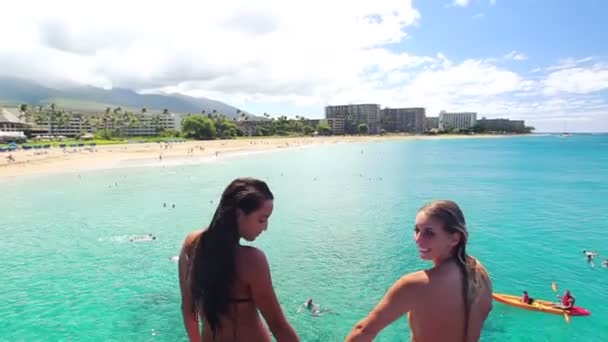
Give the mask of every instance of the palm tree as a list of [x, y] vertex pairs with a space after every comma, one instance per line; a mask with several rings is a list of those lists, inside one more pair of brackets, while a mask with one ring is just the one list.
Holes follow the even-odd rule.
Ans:
[[26, 104], [21, 104], [19, 108], [19, 119], [24, 119], [25, 122], [31, 122], [32, 120], [32, 114], [30, 110], [29, 111], [29, 106]]
[[36, 124], [40, 126], [44, 125], [48, 120], [47, 121], [46, 111], [44, 107], [42, 106], [38, 106], [35, 114], [33, 119]]
[[99, 127], [100, 122], [100, 118], [95, 115], [83, 115], [81, 127], [83, 127], [83, 131], [86, 132], [95, 133]]
[[128, 131], [133, 127], [139, 124], [140, 120], [139, 116], [132, 112], [126, 112], [123, 116], [123, 124], [125, 128], [126, 126], [127, 131]]
[[62, 109], [60, 109], [58, 114], [56, 118], [56, 122], [59, 129], [63, 129], [67, 128], [67, 127], [71, 121], [72, 117], [72, 112], [66, 111]]
[[112, 117], [113, 119], [112, 110], [110, 107], [107, 107], [105, 111], [105, 112], [101, 118], [101, 122], [103, 123], [104, 127], [104, 136], [106, 139], [110, 136], [108, 136], [108, 131], [110, 123], [112, 123]]
[[119, 134], [121, 133], [123, 126], [122, 116], [121, 115], [123, 111], [121, 107], [120, 106], [113, 109], [111, 118], [110, 120], [112, 125], [113, 131], [118, 133]]
[[161, 131], [160, 122], [160, 115], [155, 115], [152, 119], [152, 123], [154, 127], [157, 134]]
[[39, 114], [37, 121], [38, 124], [47, 123], [50, 130], [50, 134], [54, 135], [55, 128], [65, 128], [69, 123], [71, 119], [71, 113], [64, 110], [58, 107], [55, 103], [51, 103], [49, 107], [43, 107]]
[[165, 110], [164, 108], [162, 114], [165, 115], [169, 114], [169, 110], [165, 108]]

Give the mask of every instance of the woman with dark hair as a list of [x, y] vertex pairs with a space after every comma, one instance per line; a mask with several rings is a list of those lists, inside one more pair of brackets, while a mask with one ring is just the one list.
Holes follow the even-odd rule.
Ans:
[[[262, 181], [250, 178], [239, 178], [230, 183], [224, 191], [219, 204], [208, 228], [194, 232], [188, 235], [183, 245], [179, 259], [179, 275], [182, 298], [182, 311], [186, 330], [191, 341], [271, 341], [270, 335], [259, 315], [259, 310], [277, 341], [298, 341], [298, 337], [284, 315], [273, 288], [268, 262], [263, 252], [257, 248], [240, 245], [240, 238], [253, 242], [266, 228], [273, 209], [273, 196], [267, 185]], [[199, 324], [199, 317], [202, 322], [202, 335]]]
[[435, 201], [424, 206], [418, 212], [414, 229], [414, 237], [421, 259], [433, 261], [433, 267], [427, 270], [410, 273], [397, 280], [377, 306], [361, 321], [357, 323], [347, 338], [347, 342], [372, 341], [381, 330], [403, 315], [408, 314], [408, 319], [411, 330], [411, 340], [419, 342], [430, 341], [454, 341], [465, 342], [478, 341], [482, 327], [492, 307], [492, 291], [491, 282], [485, 269], [474, 257], [467, 255], [466, 248], [468, 236], [464, 215], [456, 203], [449, 201]]

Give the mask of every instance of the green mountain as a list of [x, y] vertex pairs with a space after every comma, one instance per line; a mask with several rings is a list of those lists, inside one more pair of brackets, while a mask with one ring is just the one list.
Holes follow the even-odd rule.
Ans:
[[171, 112], [186, 114], [188, 113], [197, 114], [204, 110], [208, 113], [217, 112], [225, 115], [230, 118], [236, 117], [238, 109], [222, 102], [204, 98], [198, 98], [181, 95], [171, 95], [139, 94], [129, 89], [115, 88], [109, 90], [88, 86], [65, 88], [54, 88], [46, 87], [31, 81], [15, 78], [0, 77], [0, 104], [17, 106], [22, 103], [26, 103], [30, 105], [42, 105], [54, 102], [58, 105], [69, 110], [87, 112], [101, 112], [107, 107], [120, 107], [124, 109], [139, 112], [144, 106], [149, 112], [167, 109]]

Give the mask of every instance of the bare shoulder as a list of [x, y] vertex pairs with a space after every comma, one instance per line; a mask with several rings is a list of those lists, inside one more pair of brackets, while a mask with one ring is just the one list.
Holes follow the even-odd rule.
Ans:
[[420, 290], [426, 287], [430, 283], [429, 276], [427, 271], [417, 271], [405, 275], [398, 279], [393, 286], [393, 289], [398, 291], [403, 290], [410, 292]]
[[475, 299], [476, 303], [479, 307], [480, 311], [485, 317], [492, 309], [492, 301], [493, 303], [492, 294], [492, 285], [490, 277], [485, 268], [479, 262], [476, 266], [476, 278], [475, 276], [476, 290], [477, 294]]
[[181, 260], [183, 256], [187, 259], [189, 259], [192, 255], [193, 248], [194, 248], [196, 243], [199, 239], [204, 233], [205, 229], [200, 229], [189, 233], [184, 240], [180, 254], [180, 258]]
[[480, 289], [482, 296], [484, 296], [486, 300], [492, 301], [492, 294], [493, 288], [491, 280], [489, 275], [484, 268], [484, 273], [483, 271], [480, 275], [479, 283], [480, 281]]
[[267, 259], [263, 251], [255, 247], [249, 246], [239, 246], [237, 250], [237, 259], [241, 262], [248, 264], [248, 268], [252, 268], [267, 267], [268, 264]]
[[413, 272], [405, 275], [399, 280], [406, 282], [410, 284], [417, 284], [421, 285], [428, 284], [429, 280], [429, 278], [428, 271], [416, 271], [418, 272]]
[[481, 293], [491, 297], [492, 289], [492, 283], [489, 275], [486, 269], [479, 261], [475, 259], [476, 262], [475, 267], [475, 282], [478, 288]]
[[206, 230], [204, 229], [200, 229], [191, 232], [187, 235], [184, 241], [183, 246], [185, 248], [191, 248], [202, 234]]
[[249, 246], [241, 246], [237, 247], [236, 260], [238, 272], [242, 280], [250, 284], [258, 284], [261, 280], [264, 284], [270, 277], [270, 268], [266, 257], [263, 251], [257, 248]]

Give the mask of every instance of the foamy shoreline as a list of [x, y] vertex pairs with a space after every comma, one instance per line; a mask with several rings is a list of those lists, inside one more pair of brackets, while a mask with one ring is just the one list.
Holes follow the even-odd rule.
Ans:
[[492, 138], [505, 137], [500, 135], [478, 135], [472, 136], [458, 135], [419, 136], [413, 135], [389, 135], [385, 136], [331, 136], [327, 137], [259, 138], [230, 140], [190, 141], [183, 143], [173, 143], [166, 149], [165, 144], [151, 143], [96, 146], [94, 153], [84, 148], [68, 148], [66, 152], [59, 148], [46, 149], [42, 155], [39, 150], [21, 150], [9, 153], [16, 159], [14, 163], [7, 160], [8, 153], [0, 154], [0, 181], [17, 177], [37, 175], [128, 167], [147, 166], [171, 166], [189, 164], [198, 164], [226, 157], [284, 149], [302, 148], [326, 144], [364, 142], [375, 142], [397, 140], [425, 140], [448, 139]]

